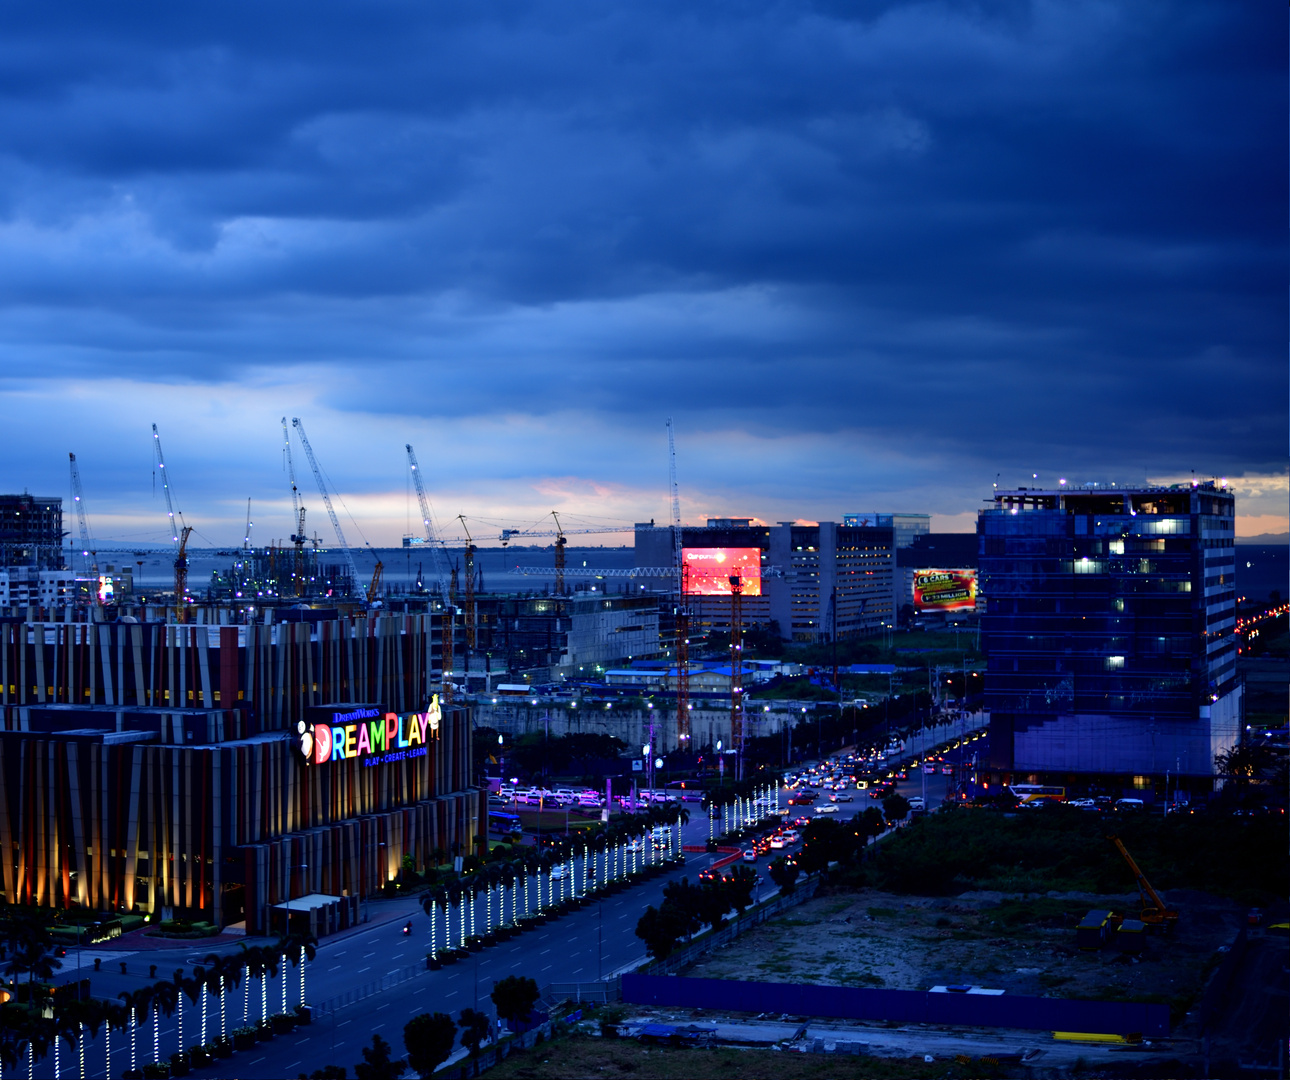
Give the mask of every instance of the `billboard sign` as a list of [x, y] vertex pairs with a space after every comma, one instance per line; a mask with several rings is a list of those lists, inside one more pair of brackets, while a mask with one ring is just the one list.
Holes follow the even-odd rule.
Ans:
[[685, 573], [685, 592], [690, 595], [729, 596], [731, 592], [731, 576], [738, 576], [742, 581], [743, 596], [761, 596], [761, 548], [710, 548], [684, 547], [681, 552]]
[[302, 720], [297, 724], [298, 747], [305, 762], [313, 766], [344, 760], [360, 760], [365, 767], [426, 756], [429, 741], [438, 736], [442, 720], [441, 706], [435, 694], [428, 710], [422, 713], [400, 714], [372, 709], [357, 709], [347, 713], [333, 715], [331, 723], [308, 723]]
[[976, 571], [972, 569], [916, 569], [913, 578], [913, 606], [917, 612], [940, 612], [960, 610], [974, 610], [977, 586]]

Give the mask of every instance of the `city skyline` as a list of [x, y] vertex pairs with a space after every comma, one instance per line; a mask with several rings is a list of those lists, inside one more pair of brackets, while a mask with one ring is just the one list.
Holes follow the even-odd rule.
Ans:
[[[68, 497], [67, 452], [76, 452], [95, 537], [142, 544], [166, 540], [164, 504], [153, 486], [151, 423], [158, 423], [179, 502], [200, 543], [239, 544], [250, 496], [258, 541], [291, 531], [279, 417], [304, 418], [319, 459], [359, 528], [350, 544], [394, 545], [420, 522], [402, 448], [415, 445], [443, 533], [457, 537], [456, 516], [523, 525], [556, 510], [588, 523], [670, 519], [665, 419], [675, 417], [682, 517], [831, 518], [858, 511], [930, 512], [934, 530], [971, 531], [994, 485], [1228, 479], [1237, 496], [1237, 538], [1288, 532], [1284, 49], [1279, 12], [1214, 4], [887, 5], [861, 15], [803, 3], [703, 13], [671, 3], [640, 12], [533, 3], [498, 11], [224, 6], [219, 13], [13, 10], [4, 15], [10, 80], [0, 104], [0, 386], [6, 490]], [[295, 463], [314, 531], [331, 538], [304, 460]]]

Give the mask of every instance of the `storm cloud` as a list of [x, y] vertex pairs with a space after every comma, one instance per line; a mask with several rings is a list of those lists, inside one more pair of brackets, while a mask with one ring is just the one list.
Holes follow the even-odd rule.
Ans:
[[1220, 3], [648, 3], [615, 7], [567, 0], [559, 3], [226, 4], [211, 8], [9, 5], [0, 15], [0, 397], [8, 415], [6, 487], [62, 491], [67, 449], [76, 449], [105, 516], [147, 516], [148, 422], [159, 422], [212, 531], [239, 535], [246, 494], [283, 505], [277, 418], [300, 412], [340, 488], [369, 505], [380, 539], [394, 540], [405, 489], [402, 443], [431, 447], [436, 486], [457, 512], [530, 514], [558, 488], [565, 508], [621, 520], [665, 512], [662, 418], [676, 416], [690, 511], [826, 517], [851, 509], [927, 510], [965, 522], [995, 478], [1156, 479], [1196, 472], [1247, 479], [1249, 518], [1284, 528], [1287, 418], [1286, 21], [1281, 9]]

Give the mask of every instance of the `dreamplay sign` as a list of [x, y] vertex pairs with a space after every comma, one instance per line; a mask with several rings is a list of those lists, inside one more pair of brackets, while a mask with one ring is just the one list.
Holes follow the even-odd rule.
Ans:
[[441, 708], [436, 694], [426, 712], [409, 714], [381, 713], [373, 709], [356, 709], [349, 713], [334, 714], [332, 723], [298, 724], [299, 749], [307, 764], [316, 765], [343, 760], [360, 760], [367, 767], [426, 755], [429, 739], [438, 737], [442, 719]]

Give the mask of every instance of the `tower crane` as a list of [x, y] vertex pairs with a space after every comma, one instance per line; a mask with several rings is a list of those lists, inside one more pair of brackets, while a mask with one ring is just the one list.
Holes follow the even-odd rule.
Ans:
[[557, 512], [552, 511], [552, 516], [556, 524], [557, 536], [555, 544], [555, 594], [561, 597], [564, 593], [564, 578], [567, 540], [564, 532], [561, 527]]
[[464, 515], [457, 515], [467, 536], [464, 557], [464, 575], [465, 579], [464, 606], [466, 643], [468, 650], [475, 648], [476, 641], [475, 624], [475, 567], [474, 560], [476, 548], [469, 532]]
[[[556, 517], [557, 528], [553, 530], [521, 529], [517, 528], [503, 528], [499, 536], [500, 541], [504, 547], [514, 538], [547, 538], [565, 535], [598, 534], [631, 532], [630, 527], [620, 526], [599, 526], [572, 528], [563, 528]], [[552, 517], [557, 514], [553, 510]]]
[[102, 596], [99, 590], [99, 572], [96, 553], [90, 536], [84, 504], [81, 481], [75, 454], [69, 452], [70, 471], [72, 491], [77, 514], [82, 547], [82, 556], [86, 570], [92, 581], [91, 587], [96, 602], [102, 604]]
[[251, 551], [251, 532], [253, 525], [251, 518], [251, 498], [248, 496], [248, 504], [243, 545], [244, 556], [249, 556]]
[[188, 540], [193, 530], [183, 522], [182, 513], [175, 511], [157, 426], [154, 422], [152, 428], [156, 461], [160, 472], [167, 506], [168, 518], [175, 547], [174, 572], [174, 586], [177, 622], [186, 623], [189, 615], [186, 594], [188, 567], [186, 548]]
[[[351, 587], [356, 591], [359, 587], [359, 575], [353, 554], [346, 540], [338, 517], [333, 507], [320, 469], [301, 420], [293, 417], [292, 422], [297, 431], [301, 444], [304, 449], [329, 516], [339, 544], [344, 555], [351, 579]], [[370, 607], [383, 567], [378, 559], [371, 584], [367, 593], [367, 601]]]
[[284, 456], [291, 486], [293, 502], [293, 532], [290, 537], [294, 548], [293, 574], [295, 594], [298, 598], [305, 595], [304, 548], [307, 539], [306, 528], [306, 512], [297, 486], [290, 446], [286, 416], [281, 419], [284, 437]]
[[668, 438], [670, 493], [671, 497], [673, 540], [677, 679], [676, 687], [678, 748], [688, 752], [690, 737], [688, 647], [688, 612], [686, 596], [688, 576], [683, 557], [679, 494], [677, 479], [673, 421], [669, 417], [666, 423]]
[[450, 598], [450, 580], [446, 558], [435, 534], [432, 515], [416, 456], [411, 444], [404, 444], [417, 493], [426, 541], [432, 551], [442, 604], [441, 631], [442, 700], [444, 704], [452, 703], [453, 639], [454, 606]]

